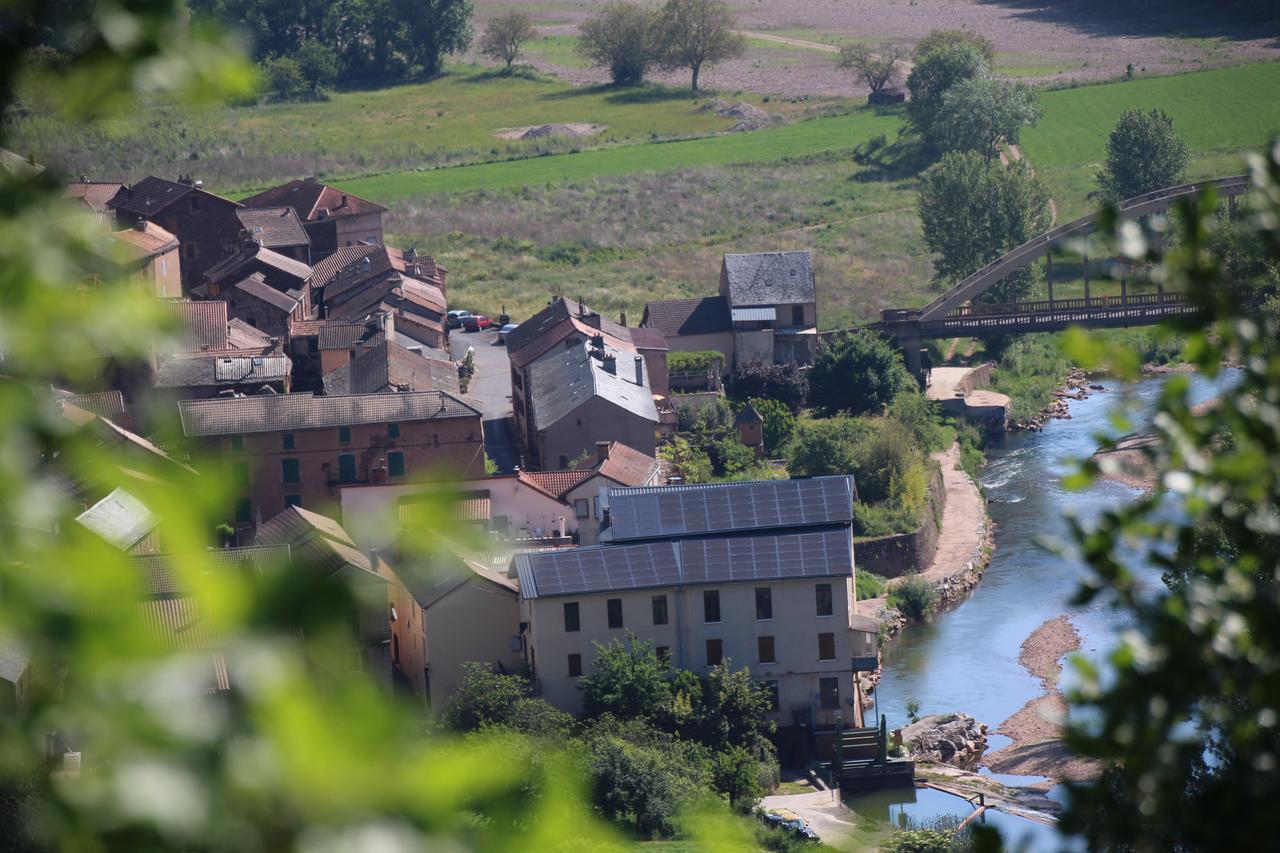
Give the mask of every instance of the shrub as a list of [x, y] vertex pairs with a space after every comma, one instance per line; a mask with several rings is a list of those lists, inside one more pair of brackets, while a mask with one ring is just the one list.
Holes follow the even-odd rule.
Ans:
[[942, 423], [940, 407], [913, 388], [898, 394], [890, 405], [888, 415], [909, 432], [918, 446], [926, 452], [937, 452], [946, 449], [949, 445], [951, 436], [949, 431]]
[[740, 401], [756, 398], [776, 400], [784, 404], [794, 413], [798, 413], [809, 395], [809, 380], [805, 372], [795, 363], [780, 365], [767, 362], [756, 361], [743, 363], [734, 374], [727, 390], [731, 397]]
[[272, 56], [264, 60], [260, 65], [263, 90], [270, 100], [279, 102], [301, 100], [308, 96], [309, 88], [297, 59], [285, 56]]
[[893, 588], [888, 597], [889, 604], [900, 611], [907, 619], [920, 620], [932, 613], [938, 602], [938, 592], [931, 582], [916, 574], [912, 574]]
[[789, 408], [780, 401], [762, 398], [754, 398], [750, 400], [752, 405], [763, 418], [763, 437], [765, 452], [771, 457], [776, 456], [787, 446], [795, 432], [796, 426], [796, 418]]
[[879, 414], [901, 392], [914, 388], [916, 384], [904, 366], [901, 353], [887, 338], [875, 332], [859, 331], [839, 334], [819, 348], [810, 372], [810, 394], [816, 407], [829, 414], [844, 413], [858, 415], [868, 413]]
[[671, 352], [668, 356], [668, 368], [671, 373], [682, 372], [702, 373], [714, 367], [718, 370], [723, 370], [724, 355], [717, 351], [709, 351]]
[[921, 707], [921, 703], [919, 699], [912, 697], [906, 702], [905, 709], [907, 715], [911, 723], [918, 722], [920, 718], [919, 714]]
[[583, 709], [588, 716], [610, 714], [621, 719], [637, 718], [655, 720], [665, 716], [671, 704], [670, 665], [657, 656], [653, 643], [639, 640], [629, 631], [626, 642], [613, 638], [606, 646], [594, 642], [596, 657], [592, 671], [580, 679], [579, 686], [583, 693]]
[[884, 590], [885, 581], [883, 577], [867, 571], [858, 571], [855, 578], [856, 588], [856, 599], [865, 600], [880, 597]]
[[839, 417], [817, 421], [803, 422], [799, 424], [788, 455], [787, 467], [792, 476], [816, 476], [853, 473], [857, 466], [854, 446], [870, 432], [871, 426], [863, 420], [846, 417]]
[[754, 452], [743, 444], [735, 433], [709, 443], [707, 450], [713, 470], [717, 476], [730, 478], [740, 476], [756, 467], [756, 458]]
[[487, 725], [507, 725], [511, 721], [514, 708], [520, 702], [528, 697], [529, 685], [525, 679], [514, 675], [497, 673], [487, 664], [476, 662], [466, 662], [463, 667], [463, 676], [455, 693], [444, 713], [444, 721], [449, 727], [459, 731], [473, 731]]
[[711, 462], [707, 453], [703, 450], [690, 444], [686, 439], [678, 436], [658, 449], [659, 456], [670, 465], [683, 479], [686, 484], [706, 483], [711, 477]]

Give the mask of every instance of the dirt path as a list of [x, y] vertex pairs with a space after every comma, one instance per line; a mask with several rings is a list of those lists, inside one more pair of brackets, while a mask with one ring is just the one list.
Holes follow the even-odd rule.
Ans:
[[775, 35], [756, 31], [739, 31], [740, 35], [750, 38], [763, 40], [800, 48], [832, 53], [839, 53], [839, 47], [824, 43]]
[[847, 849], [856, 828], [856, 816], [839, 798], [836, 792], [825, 790], [801, 794], [768, 796], [761, 800], [760, 807], [766, 810], [785, 808], [805, 820], [818, 835], [822, 842], [841, 849]]

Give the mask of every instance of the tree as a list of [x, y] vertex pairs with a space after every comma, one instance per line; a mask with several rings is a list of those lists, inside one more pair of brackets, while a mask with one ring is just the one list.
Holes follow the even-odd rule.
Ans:
[[[1280, 434], [1275, 425], [1275, 402], [1280, 396], [1280, 328], [1271, 317], [1241, 314], [1209, 247], [1217, 201], [1205, 198], [1174, 210], [1181, 245], [1163, 257], [1130, 229], [1120, 240], [1118, 222], [1103, 223], [1111, 247], [1139, 269], [1158, 261], [1163, 286], [1179, 290], [1209, 318], [1205, 327], [1186, 329], [1189, 360], [1206, 376], [1216, 376], [1228, 360], [1239, 366], [1236, 381], [1222, 385], [1218, 406], [1195, 408], [1188, 379], [1176, 376], [1166, 382], [1151, 423], [1157, 439], [1146, 451], [1159, 476], [1160, 492], [1117, 505], [1094, 520], [1073, 523], [1070, 539], [1089, 569], [1074, 604], [1114, 607], [1128, 628], [1102, 668], [1074, 659], [1079, 688], [1070, 692], [1067, 744], [1075, 753], [1103, 761], [1109, 770], [1095, 785], [1072, 785], [1062, 828], [1085, 839], [1088, 849], [1243, 850], [1269, 847], [1275, 830], [1267, 810], [1280, 794], [1280, 719], [1276, 711], [1280, 688]], [[1270, 260], [1280, 262], [1280, 149], [1273, 147], [1268, 158], [1253, 157], [1252, 209], [1240, 226], [1250, 231]], [[1082, 366], [1118, 365], [1122, 379], [1138, 375], [1137, 357], [1079, 333], [1068, 338], [1068, 351]], [[1159, 592], [1136, 577], [1131, 564], [1139, 558], [1178, 572], [1182, 577]], [[1067, 484], [1085, 486], [1101, 472], [1097, 461], [1087, 461]]]
[[281, 102], [300, 100], [307, 97], [309, 89], [299, 63], [295, 58], [286, 56], [272, 56], [263, 61], [260, 65], [264, 91], [269, 95], [271, 100]]
[[749, 749], [739, 746], [735, 746], [716, 754], [714, 761], [713, 777], [715, 789], [728, 797], [731, 807], [742, 813], [750, 812], [763, 793], [760, 783], [760, 762]]
[[[948, 153], [922, 177], [918, 203], [926, 245], [938, 256], [934, 259], [935, 279], [944, 283], [959, 280], [1048, 228], [1050, 221], [1049, 194], [1022, 160], [1005, 168], [993, 168], [979, 153]], [[1014, 273], [984, 292], [981, 299], [987, 302], [1012, 302], [1024, 297], [1035, 282], [1034, 270], [1026, 269]]]
[[579, 686], [583, 692], [584, 712], [589, 716], [612, 715], [620, 719], [637, 718], [650, 721], [662, 720], [669, 712], [672, 696], [670, 682], [672, 671], [669, 663], [659, 658], [652, 643], [640, 640], [628, 631], [626, 642], [614, 638], [606, 645], [593, 643], [596, 654], [593, 670], [580, 679]]
[[659, 448], [658, 455], [675, 469], [687, 484], [706, 483], [711, 477], [711, 463], [707, 453], [702, 449], [692, 445], [684, 437], [676, 436]]
[[642, 84], [646, 71], [659, 59], [655, 43], [655, 19], [653, 13], [638, 4], [626, 2], [611, 2], [581, 23], [578, 49], [582, 56], [594, 65], [607, 68], [615, 85], [624, 86]]
[[771, 749], [767, 738], [774, 730], [774, 725], [767, 717], [771, 710], [772, 700], [764, 685], [752, 679], [748, 668], [735, 670], [727, 659], [710, 669], [700, 681], [700, 690], [694, 698], [692, 712], [684, 732], [716, 753], [722, 753], [735, 748], [746, 748], [759, 761], [758, 755]]
[[750, 361], [741, 364], [732, 376], [727, 390], [730, 396], [739, 401], [760, 398], [775, 400], [784, 404], [795, 414], [804, 404], [809, 392], [809, 382], [804, 372], [794, 363], [782, 365], [761, 361]]
[[470, 0], [394, 0], [397, 4], [399, 22], [403, 28], [404, 37], [400, 42], [400, 48], [413, 66], [417, 66], [424, 77], [438, 76], [443, 70], [443, 59], [446, 54], [465, 52], [470, 45], [473, 35], [471, 23], [473, 8]]
[[332, 85], [339, 75], [338, 58], [331, 48], [316, 40], [308, 38], [302, 42], [294, 56], [312, 99], [324, 99], [324, 88]]
[[455, 693], [445, 711], [443, 718], [447, 725], [458, 731], [474, 731], [486, 725], [505, 725], [510, 723], [515, 706], [529, 696], [529, 684], [524, 678], [515, 675], [496, 673], [490, 665], [477, 662], [468, 662], [463, 664], [463, 676]]
[[1124, 111], [1108, 139], [1106, 163], [1097, 175], [1100, 196], [1107, 202], [1116, 202], [1182, 183], [1190, 151], [1186, 144], [1174, 131], [1172, 118], [1156, 108], [1147, 113], [1135, 108]]
[[479, 43], [480, 52], [496, 61], [504, 62], [508, 70], [519, 57], [524, 43], [536, 37], [536, 32], [529, 17], [520, 11], [512, 10], [491, 20], [487, 25]]
[[751, 403], [764, 420], [762, 429], [765, 452], [771, 456], [775, 456], [784, 449], [794, 434], [796, 426], [796, 419], [790, 408], [780, 401], [766, 398], [751, 398]]
[[975, 78], [958, 82], [943, 93], [941, 106], [930, 128], [930, 145], [938, 151], [977, 151], [989, 161], [996, 156], [998, 143], [1018, 144], [1022, 127], [1035, 126], [1042, 114], [1036, 90], [1028, 86], [987, 78]]
[[742, 55], [745, 49], [745, 39], [735, 31], [736, 17], [724, 0], [667, 0], [661, 11], [657, 26], [658, 59], [660, 66], [666, 69], [687, 68], [691, 70], [691, 91], [698, 91], [699, 76], [703, 67]]
[[970, 30], [956, 29], [934, 29], [927, 33], [914, 47], [913, 56], [918, 63], [935, 50], [953, 46], [968, 46], [976, 50], [983, 58], [988, 68], [993, 68], [995, 64], [995, 44], [988, 38]]
[[910, 100], [907, 106], [907, 117], [914, 130], [928, 143], [936, 142], [933, 125], [942, 107], [943, 97], [947, 90], [961, 82], [988, 76], [990, 67], [980, 51], [969, 44], [950, 44], [935, 49], [919, 59], [907, 78], [907, 87], [910, 93]]
[[754, 452], [742, 443], [735, 432], [707, 444], [707, 451], [716, 475], [722, 477], [737, 477], [755, 468], [757, 463]]
[[800, 423], [790, 450], [787, 467], [792, 476], [821, 476], [853, 473], [858, 463], [854, 454], [856, 443], [867, 435], [871, 428], [864, 422], [847, 416]]
[[902, 45], [892, 42], [884, 42], [873, 47], [864, 44], [848, 43], [841, 45], [837, 67], [853, 71], [856, 77], [860, 78], [873, 94], [880, 91], [896, 79], [902, 62], [906, 57], [908, 52]]
[[881, 413], [899, 393], [914, 387], [915, 383], [904, 365], [901, 353], [887, 338], [875, 332], [858, 331], [851, 333], [841, 333], [820, 346], [810, 373], [811, 395], [816, 406], [827, 414], [844, 413], [856, 415]]

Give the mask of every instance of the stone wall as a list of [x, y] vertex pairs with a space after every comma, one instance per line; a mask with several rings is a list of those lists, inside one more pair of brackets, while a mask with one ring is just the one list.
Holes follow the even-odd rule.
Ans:
[[946, 492], [941, 469], [936, 466], [929, 480], [926, 509], [921, 525], [914, 532], [855, 541], [855, 564], [858, 570], [868, 571], [888, 578], [897, 577], [915, 571], [924, 571], [930, 564], [936, 551], [943, 511], [946, 501]]

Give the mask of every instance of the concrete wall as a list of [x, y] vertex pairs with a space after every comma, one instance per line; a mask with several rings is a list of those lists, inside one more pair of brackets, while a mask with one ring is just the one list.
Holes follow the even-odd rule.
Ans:
[[774, 332], [770, 329], [747, 331], [737, 331], [733, 333], [735, 344], [735, 367], [754, 361], [760, 361], [771, 364], [774, 360]]
[[537, 461], [542, 469], [564, 469], [569, 462], [588, 452], [594, 457], [596, 441], [619, 441], [651, 457], [656, 457], [656, 423], [617, 406], [599, 397], [593, 397], [553, 425], [537, 432]]
[[936, 552], [941, 520], [946, 501], [946, 492], [941, 470], [936, 468], [929, 480], [928, 499], [921, 525], [914, 532], [858, 541], [854, 544], [859, 569], [889, 578], [896, 577], [913, 572], [924, 571], [931, 563]]
[[430, 707], [438, 712], [445, 708], [458, 687], [464, 663], [474, 661], [515, 671], [522, 665], [522, 654], [518, 645], [512, 650], [512, 639], [519, 636], [520, 607], [517, 593], [480, 578], [466, 582], [426, 609], [426, 657], [428, 672]]

